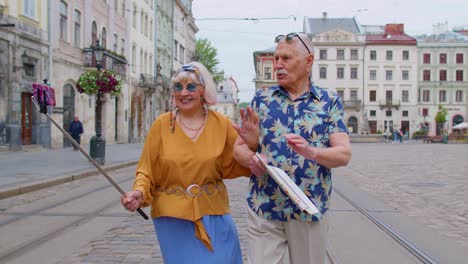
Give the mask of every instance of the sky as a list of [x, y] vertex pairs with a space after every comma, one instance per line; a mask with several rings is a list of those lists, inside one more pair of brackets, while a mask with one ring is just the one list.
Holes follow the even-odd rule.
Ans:
[[[468, 0], [376, 0], [372, 1], [364, 0], [324, 0], [318, 1], [310, 0], [193, 0], [192, 12], [199, 30], [196, 38], [207, 38], [218, 51], [219, 69], [224, 70], [227, 77], [234, 77], [240, 89], [239, 96], [240, 102], [249, 102], [255, 92], [255, 85], [252, 81], [255, 75], [253, 56], [253, 51], [264, 50], [275, 46], [274, 40], [275, 36], [292, 32], [302, 32], [304, 17], [320, 18], [325, 11], [330, 18], [346, 17], [350, 18], [355, 16], [361, 25], [383, 25], [387, 23], [403, 23], [407, 34], [412, 35], [432, 33], [432, 24], [447, 23], [450, 30], [455, 26], [468, 25], [468, 17], [466, 13], [468, 6]], [[256, 21], [243, 19], [245, 18], [270, 18]]]

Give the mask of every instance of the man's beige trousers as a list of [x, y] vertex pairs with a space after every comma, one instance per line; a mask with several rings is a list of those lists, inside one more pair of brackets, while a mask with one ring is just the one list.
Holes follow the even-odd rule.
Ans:
[[247, 206], [248, 216], [248, 235], [247, 264], [324, 264], [326, 256], [325, 247], [326, 249], [326, 239], [328, 228], [327, 216], [322, 217], [321, 221], [317, 222], [309, 222], [293, 220], [286, 222], [281, 222], [269, 220], [260, 217]]

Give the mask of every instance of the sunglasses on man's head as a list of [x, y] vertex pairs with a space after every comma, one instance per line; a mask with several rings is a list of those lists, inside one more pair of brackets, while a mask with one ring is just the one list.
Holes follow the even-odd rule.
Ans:
[[[192, 82], [193, 83], [188, 83], [185, 87], [186, 88], [188, 92], [193, 92], [197, 91], [199, 84]], [[183, 87], [182, 83], [175, 83], [173, 87], [173, 90], [176, 92], [182, 92], [183, 88], [184, 89], [184, 85]]]
[[294, 38], [297, 37], [302, 43], [307, 50], [310, 55], [311, 53], [311, 52], [307, 45], [305, 43], [299, 35], [300, 34], [294, 33], [290, 33], [285, 36], [286, 35], [279, 35], [275, 37], [275, 43], [278, 43], [283, 39], [287, 40], [285, 41], [290, 41]]

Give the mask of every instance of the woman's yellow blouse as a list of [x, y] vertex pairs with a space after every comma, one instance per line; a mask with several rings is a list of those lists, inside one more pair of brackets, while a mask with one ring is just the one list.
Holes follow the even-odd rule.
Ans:
[[[229, 204], [226, 188], [222, 180], [245, 176], [250, 176], [251, 173], [249, 169], [238, 164], [233, 157], [233, 147], [238, 134], [232, 127], [231, 121], [222, 114], [209, 110], [206, 124], [198, 139], [193, 142], [176, 122], [174, 133], [171, 133], [169, 113], [161, 115], [155, 122], [149, 131], [137, 169], [133, 189], [141, 191], [143, 195], [142, 207], [152, 205], [151, 212], [152, 219], [163, 216], [174, 217], [194, 221], [200, 234], [196, 234], [207, 246], [211, 244], [205, 236], [206, 232], [200, 220], [204, 215], [220, 215], [229, 213]], [[157, 188], [170, 188], [181, 187], [185, 189], [192, 184], [202, 185], [215, 182], [224, 187], [210, 195], [203, 193], [195, 198], [185, 195], [178, 195], [157, 191]]]

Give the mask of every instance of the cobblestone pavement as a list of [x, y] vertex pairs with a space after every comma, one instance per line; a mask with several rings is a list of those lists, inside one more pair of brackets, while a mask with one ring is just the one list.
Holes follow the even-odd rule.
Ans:
[[456, 241], [468, 249], [468, 144], [427, 144], [410, 142], [401, 144], [400, 143], [352, 144], [353, 155], [351, 162], [345, 167], [335, 169], [333, 173], [335, 177], [345, 177], [353, 183], [389, 205], [398, 209], [404, 214], [412, 217], [418, 222], [433, 229], [452, 240]]
[[[125, 263], [146, 264], [163, 263], [163, 261], [157, 240], [153, 228], [152, 221], [146, 221], [136, 214], [126, 219], [121, 225], [108, 231], [102, 236], [83, 247], [70, 256], [64, 258], [56, 264], [85, 264], [94, 263], [98, 264], [117, 263]], [[248, 178], [240, 178], [238, 179], [225, 181], [230, 197], [230, 203], [232, 215], [236, 223], [243, 253], [245, 260], [247, 237], [246, 229], [247, 224], [247, 220], [245, 216], [246, 205], [244, 199], [248, 182]]]

